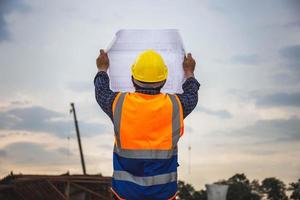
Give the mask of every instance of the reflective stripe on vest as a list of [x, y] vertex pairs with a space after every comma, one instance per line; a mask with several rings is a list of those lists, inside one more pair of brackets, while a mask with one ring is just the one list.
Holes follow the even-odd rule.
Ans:
[[181, 131], [180, 113], [180, 109], [177, 101], [175, 96], [173, 95], [168, 94], [172, 102], [173, 107], [172, 118], [172, 146], [175, 147], [176, 147], [181, 134], [180, 135]]
[[126, 93], [121, 93], [118, 99], [116, 104], [116, 108], [114, 110], [114, 115], [113, 113], [114, 119], [113, 117], [114, 123], [114, 129], [116, 138], [116, 142], [119, 147], [121, 143], [120, 142], [120, 132], [121, 120], [122, 108], [124, 100]]
[[116, 145], [114, 145], [114, 152], [120, 156], [127, 158], [146, 159], [167, 159], [173, 157], [171, 156], [177, 155], [177, 145], [174, 149], [168, 150], [140, 150], [124, 149], [120, 148]]
[[149, 186], [165, 184], [171, 182], [177, 181], [177, 172], [172, 172], [170, 173], [153, 176], [140, 177], [131, 175], [131, 174], [125, 171], [114, 171], [113, 174], [113, 178], [116, 180], [124, 181], [128, 181], [136, 184], [142, 186]]

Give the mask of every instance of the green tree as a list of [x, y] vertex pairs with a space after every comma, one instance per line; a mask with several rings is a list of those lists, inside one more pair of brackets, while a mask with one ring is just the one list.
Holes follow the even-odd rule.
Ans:
[[[261, 196], [256, 191], [252, 191], [252, 187], [254, 187], [254, 185], [251, 185], [249, 179], [243, 173], [241, 174], [237, 174], [233, 176], [227, 180], [220, 181], [218, 182], [217, 183], [229, 185], [229, 187], [227, 195], [227, 200], [260, 200], [261, 198]], [[258, 182], [256, 183], [255, 181], [255, 184], [258, 184]]]
[[188, 184], [184, 184], [186, 183], [182, 181], [178, 181], [178, 196], [180, 200], [192, 200], [193, 196], [193, 194], [195, 191], [195, 189], [191, 186], [193, 185]]
[[179, 200], [205, 200], [207, 199], [206, 195], [206, 191], [202, 190], [198, 191], [195, 190], [192, 185], [188, 184], [186, 184], [182, 181], [178, 181], [178, 194]]
[[207, 194], [205, 190], [201, 190], [199, 191], [195, 191], [193, 195], [193, 200], [207, 200]]
[[250, 184], [252, 196], [251, 199], [254, 200], [259, 200], [261, 199], [263, 195], [261, 191], [261, 187], [258, 180], [252, 180]]
[[288, 198], [286, 194], [286, 187], [284, 183], [280, 180], [276, 178], [272, 177], [273, 178], [267, 178], [262, 181], [261, 188], [262, 192], [266, 195], [267, 199], [272, 200], [287, 200]]
[[298, 181], [294, 183], [290, 183], [289, 185], [290, 185], [288, 189], [290, 191], [292, 191], [292, 193], [290, 197], [290, 199], [295, 200], [300, 200], [300, 179], [298, 179]]

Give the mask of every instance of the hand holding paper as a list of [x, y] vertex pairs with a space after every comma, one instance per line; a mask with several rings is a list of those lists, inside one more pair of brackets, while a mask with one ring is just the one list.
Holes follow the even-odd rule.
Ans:
[[103, 51], [105, 50], [101, 49], [100, 52], [100, 54], [96, 60], [96, 64], [99, 71], [104, 71], [106, 72], [109, 66], [109, 59], [107, 53]]
[[188, 53], [187, 56], [184, 56], [183, 67], [185, 75], [185, 78], [194, 77], [194, 72], [196, 63], [191, 54], [192, 53]]

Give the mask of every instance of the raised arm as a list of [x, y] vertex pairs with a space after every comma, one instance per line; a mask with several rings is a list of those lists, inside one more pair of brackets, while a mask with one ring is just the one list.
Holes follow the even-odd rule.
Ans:
[[107, 73], [107, 70], [109, 66], [109, 59], [107, 54], [104, 50], [100, 49], [100, 54], [96, 60], [96, 64], [98, 69], [98, 73], [94, 79], [95, 91], [95, 96], [98, 103], [104, 112], [113, 120], [112, 107], [113, 102], [115, 98], [118, 93], [111, 90], [109, 86], [109, 77]]
[[196, 106], [198, 101], [198, 91], [200, 86], [199, 82], [195, 79], [194, 74], [195, 67], [196, 63], [191, 54], [192, 53], [188, 53], [187, 56], [184, 57], [183, 68], [186, 80], [183, 84], [182, 87], [184, 92], [181, 94], [177, 94], [180, 100], [181, 104], [183, 108], [183, 112], [184, 118], [188, 116], [193, 110]]

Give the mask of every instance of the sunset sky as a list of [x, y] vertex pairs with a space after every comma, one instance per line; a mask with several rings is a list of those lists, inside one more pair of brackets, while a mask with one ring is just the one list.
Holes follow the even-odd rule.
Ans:
[[[227, 178], [236, 173], [244, 173], [251, 179], [262, 179], [266, 177], [278, 177], [287, 183], [300, 179], [300, 0], [252, 0], [228, 1], [206, 0], [127, 0], [91, 0], [87, 1], [71, 0], [0, 0], [0, 178], [10, 173], [43, 174], [82, 173], [73, 119], [69, 112], [71, 102], [75, 101], [88, 173], [92, 174], [99, 173], [110, 177], [112, 173], [112, 159], [113, 131], [111, 122], [97, 104], [94, 95], [93, 79], [97, 72], [95, 61], [100, 48], [107, 48], [118, 29], [179, 29], [186, 51], [192, 53], [197, 63], [195, 75], [201, 84], [198, 104], [195, 110], [185, 121], [185, 134], [179, 144], [179, 178], [193, 184], [198, 189], [203, 188], [204, 184]], [[188, 150], [189, 143], [192, 147], [190, 157]]]

